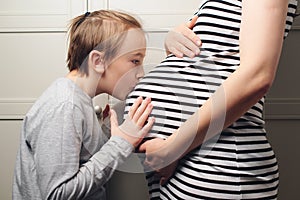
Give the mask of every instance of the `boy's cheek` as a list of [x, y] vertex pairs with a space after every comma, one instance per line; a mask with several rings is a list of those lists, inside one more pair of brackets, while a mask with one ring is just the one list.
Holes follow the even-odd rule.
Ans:
[[115, 85], [113, 89], [112, 95], [117, 98], [121, 100], [125, 100], [128, 94], [133, 90], [136, 85], [138, 81], [134, 76], [130, 74], [125, 74], [127, 75], [122, 76]]

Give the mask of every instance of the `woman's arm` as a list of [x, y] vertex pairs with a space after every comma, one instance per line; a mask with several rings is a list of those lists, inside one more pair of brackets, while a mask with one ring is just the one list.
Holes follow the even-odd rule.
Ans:
[[172, 135], [164, 141], [159, 139], [151, 141], [142, 145], [140, 150], [146, 150], [148, 157], [146, 163], [156, 169], [168, 165], [176, 159], [180, 158], [192, 150], [230, 125], [239, 118], [265, 95], [274, 80], [281, 52], [284, 34], [286, 15], [287, 14], [288, 0], [243, 0], [242, 15], [242, 20], [240, 30], [240, 67], [231, 75], [205, 104], [194, 114]]

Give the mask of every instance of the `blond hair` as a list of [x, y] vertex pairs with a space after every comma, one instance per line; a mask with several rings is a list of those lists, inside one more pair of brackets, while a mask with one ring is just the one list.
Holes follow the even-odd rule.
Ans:
[[69, 45], [67, 59], [67, 65], [70, 71], [74, 70], [76, 69], [85, 74], [88, 75], [88, 67], [86, 63], [86, 60], [90, 52], [94, 49], [104, 53], [103, 57], [104, 61], [108, 61], [112, 59], [116, 55], [118, 50], [122, 44], [127, 31], [131, 28], [137, 28], [141, 29], [142, 27], [138, 20], [128, 14], [122, 12], [110, 10], [99, 10], [91, 13], [87, 13], [79, 16], [73, 19], [69, 27]]

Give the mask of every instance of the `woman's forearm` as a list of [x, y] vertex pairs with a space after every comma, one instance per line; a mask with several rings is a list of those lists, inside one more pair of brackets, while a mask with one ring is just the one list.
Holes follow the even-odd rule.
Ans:
[[269, 75], [262, 76], [251, 76], [247, 71], [240, 68], [228, 78], [208, 100], [184, 123], [181, 126], [173, 135], [168, 138], [169, 144], [168, 154], [172, 154], [172, 156], [183, 156], [204, 142], [218, 134], [225, 128], [229, 126], [239, 118], [253, 106], [257, 102], [262, 98], [270, 87], [274, 77], [269, 77]]

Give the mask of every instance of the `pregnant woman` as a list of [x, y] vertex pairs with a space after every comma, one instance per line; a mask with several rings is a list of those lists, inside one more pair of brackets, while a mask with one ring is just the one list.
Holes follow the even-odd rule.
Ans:
[[[156, 120], [148, 139], [140, 148], [146, 152], [145, 165], [163, 173], [162, 168], [167, 166], [169, 170], [173, 167], [174, 173], [159, 177], [153, 172], [147, 173], [150, 199], [276, 199], [279, 180], [278, 167], [275, 155], [266, 137], [263, 116], [264, 96], [271, 86], [275, 76], [282, 47], [283, 40], [290, 30], [297, 4], [297, 0], [202, 0], [196, 14], [198, 18], [192, 30], [202, 41], [200, 55], [192, 58], [187, 57], [179, 58], [171, 54], [141, 80], [127, 99], [125, 113], [138, 96], [150, 96], [154, 107], [152, 113]], [[165, 184], [160, 184], [161, 180], [165, 180]]]

